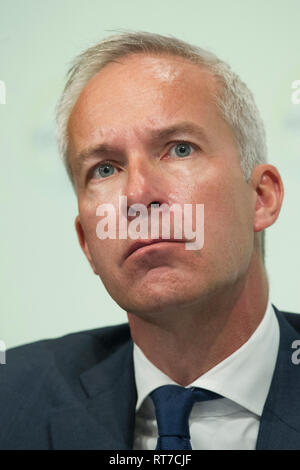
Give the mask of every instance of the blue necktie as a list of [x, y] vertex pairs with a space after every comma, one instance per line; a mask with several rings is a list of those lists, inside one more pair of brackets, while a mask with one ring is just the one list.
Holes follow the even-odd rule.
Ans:
[[156, 450], [191, 450], [189, 426], [189, 416], [193, 406], [196, 401], [205, 401], [219, 398], [223, 398], [221, 395], [198, 387], [185, 388], [177, 385], [165, 385], [158, 388], [151, 392], [150, 396], [154, 402], [159, 435], [157, 443]]

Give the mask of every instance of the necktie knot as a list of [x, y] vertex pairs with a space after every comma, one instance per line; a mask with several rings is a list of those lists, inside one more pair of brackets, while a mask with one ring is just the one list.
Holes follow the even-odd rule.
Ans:
[[196, 387], [186, 388], [175, 385], [166, 385], [156, 388], [150, 395], [154, 403], [158, 428], [159, 437], [157, 445], [157, 449], [166, 450], [191, 449], [190, 441], [189, 422], [189, 416], [193, 406], [196, 401], [204, 401], [219, 398], [222, 396], [211, 391]]

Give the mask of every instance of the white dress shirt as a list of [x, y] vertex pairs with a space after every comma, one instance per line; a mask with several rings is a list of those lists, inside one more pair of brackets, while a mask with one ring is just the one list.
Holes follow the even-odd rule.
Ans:
[[[259, 427], [260, 418], [269, 390], [278, 352], [280, 331], [277, 318], [270, 301], [268, 301], [267, 309], [261, 322], [250, 338], [238, 349], [228, 357], [187, 386], [201, 387], [220, 394], [225, 397], [205, 402], [195, 402], [189, 420], [192, 449], [199, 450], [203, 449], [210, 450], [251, 450], [255, 449]], [[154, 405], [149, 395], [155, 388], [164, 385], [176, 383], [150, 362], [138, 346], [134, 343], [134, 366], [137, 391], [136, 417], [134, 449], [155, 450], [158, 436]]]

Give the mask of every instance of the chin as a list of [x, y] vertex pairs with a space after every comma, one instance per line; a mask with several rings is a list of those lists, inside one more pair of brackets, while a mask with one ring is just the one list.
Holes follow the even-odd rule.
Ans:
[[120, 299], [114, 299], [122, 309], [139, 317], [144, 317], [151, 316], [153, 319], [153, 314], [157, 315], [165, 313], [166, 314], [172, 314], [173, 311], [181, 308], [186, 309], [193, 305], [197, 304], [202, 295], [199, 291], [192, 293], [188, 288], [181, 287], [180, 289], [168, 291], [164, 290], [159, 292], [159, 289], [150, 289], [146, 292], [140, 292], [135, 295], [126, 296], [126, 298]]

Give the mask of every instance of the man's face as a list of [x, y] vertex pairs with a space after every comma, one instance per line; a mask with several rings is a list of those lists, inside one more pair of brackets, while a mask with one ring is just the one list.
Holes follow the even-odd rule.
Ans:
[[[94, 270], [100, 277], [111, 296], [124, 310], [139, 315], [168, 312], [179, 306], [189, 308], [226, 291], [245, 275], [251, 259], [254, 241], [253, 224], [255, 212], [255, 199], [253, 190], [244, 180], [232, 131], [221, 116], [214, 102], [213, 94], [218, 92], [218, 85], [209, 72], [181, 58], [135, 54], [108, 65], [89, 81], [79, 97], [69, 120], [69, 154], [78, 196], [79, 215], [76, 226], [81, 244]], [[131, 239], [99, 239], [95, 229], [99, 220], [95, 209], [102, 203], [113, 203], [118, 217], [120, 196], [127, 196], [128, 207], [136, 203], [148, 206], [155, 201], [161, 204], [204, 204], [204, 247], [199, 250], [186, 250], [184, 242], [161, 242], [138, 250], [126, 258], [129, 247], [136, 241]], [[102, 149], [87, 155], [87, 151], [102, 144]], [[182, 154], [178, 150], [178, 144], [186, 141]], [[173, 132], [159, 132], [171, 128]]]

